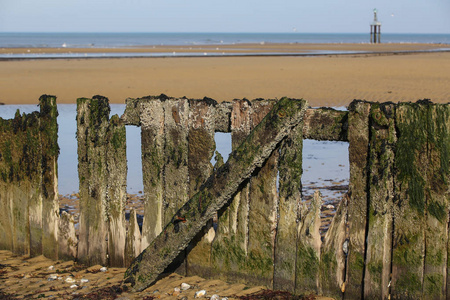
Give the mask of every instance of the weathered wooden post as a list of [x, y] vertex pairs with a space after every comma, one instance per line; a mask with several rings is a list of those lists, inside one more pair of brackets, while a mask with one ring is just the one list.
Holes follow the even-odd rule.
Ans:
[[367, 213], [367, 181], [368, 175], [367, 171], [369, 144], [369, 123], [370, 103], [362, 101], [354, 101], [349, 105], [348, 126], [348, 133], [350, 164], [350, 177], [348, 207], [349, 238], [349, 248], [347, 268], [347, 282], [344, 297], [347, 299], [357, 299], [362, 297], [363, 293], [364, 263]]
[[[200, 187], [212, 173], [213, 169], [211, 162], [214, 152], [215, 146], [215, 142], [214, 138], [216, 127], [223, 130], [229, 128], [229, 118], [219, 118], [217, 112], [219, 105], [215, 100], [206, 98], [202, 100], [189, 99], [189, 114], [188, 135], [188, 158], [189, 198], [195, 195], [198, 191]], [[187, 259], [187, 275], [193, 274], [206, 277], [211, 277], [211, 244], [214, 237], [214, 231], [212, 224], [208, 224], [204, 229], [205, 234], [197, 237], [197, 240], [193, 240], [187, 249], [188, 254]]]
[[56, 97], [44, 95], [40, 97], [40, 111], [21, 115], [18, 111], [14, 119], [8, 120], [0, 119], [0, 248], [9, 249], [15, 253], [35, 256], [43, 254], [55, 260], [58, 256], [58, 246], [57, 242], [58, 222], [56, 164], [59, 152], [57, 141], [58, 126], [56, 120], [57, 116]]
[[214, 214], [228, 202], [242, 182], [251, 175], [256, 168], [261, 167], [281, 140], [287, 136], [290, 130], [300, 122], [304, 114], [306, 102], [302, 100], [295, 100], [284, 98], [277, 103], [275, 107], [254, 130], [245, 141], [230, 157], [227, 163], [211, 176], [196, 195], [192, 198], [181, 208], [151, 245], [138, 256], [126, 273], [126, 279], [134, 284], [134, 290], [143, 290], [154, 282], [159, 275], [168, 265], [189, 243]]
[[[243, 282], [247, 271], [245, 266], [246, 258], [248, 251], [249, 236], [248, 232], [249, 220], [249, 185], [247, 181], [234, 196], [228, 208], [221, 210], [215, 239], [212, 245], [212, 265], [216, 274], [220, 274], [218, 278], [238, 282]], [[232, 148], [235, 151], [246, 138], [251, 130], [251, 102], [245, 99], [235, 100], [231, 103], [230, 124]]]
[[448, 231], [448, 219], [449, 155], [450, 151], [449, 134], [449, 105], [432, 104], [428, 101], [420, 101], [416, 103], [402, 103], [398, 105], [396, 117], [398, 136], [398, 141], [395, 154], [396, 180], [396, 195], [394, 205], [394, 222], [392, 276], [392, 295], [394, 299], [398, 299], [407, 297], [411, 299], [444, 299], [446, 295], [446, 278]]
[[[0, 215], [0, 245], [2, 249], [8, 249], [17, 254], [26, 255], [38, 255], [42, 253], [42, 199], [40, 182], [42, 173], [41, 164], [41, 156], [38, 113], [25, 114], [21, 115], [18, 110], [13, 120], [0, 120], [1, 182], [0, 200], [1, 204]], [[28, 207], [33, 208], [31, 221]]]
[[297, 244], [297, 255], [296, 278], [296, 294], [311, 293], [319, 293], [320, 284], [319, 282], [320, 278], [319, 274], [321, 242], [320, 232], [319, 231], [321, 223], [320, 216], [320, 211], [322, 204], [322, 199], [319, 191], [316, 191], [311, 202], [309, 209], [307, 209], [305, 204], [303, 204], [300, 214], [301, 215], [300, 228]]
[[77, 126], [78, 156], [79, 162], [78, 166], [80, 190], [80, 230], [78, 252], [78, 260], [88, 265], [99, 264], [117, 266], [123, 266], [124, 262], [125, 242], [125, 222], [124, 209], [126, 198], [126, 178], [127, 174], [126, 157], [126, 136], [124, 124], [116, 115], [109, 119], [110, 108], [108, 103], [108, 99], [101, 96], [95, 96], [91, 99], [81, 98], [77, 100]]
[[[276, 184], [277, 180], [278, 168], [279, 151], [274, 151], [264, 164], [250, 177], [249, 192], [248, 239], [247, 267], [245, 271], [248, 275], [247, 282], [253, 284], [263, 284], [270, 287], [273, 287], [274, 263], [275, 235], [277, 227], [278, 193]], [[250, 129], [253, 130], [274, 106], [275, 100], [252, 100], [251, 126]]]
[[285, 290], [294, 293], [296, 284], [296, 273], [297, 247], [294, 247], [294, 242], [298, 242], [298, 222], [300, 218], [300, 212], [298, 211], [302, 198], [301, 192], [302, 188], [301, 181], [302, 171], [303, 121], [297, 126], [296, 126], [282, 143], [280, 147], [279, 169], [279, 195], [278, 222], [277, 233], [275, 242], [274, 265], [274, 281], [273, 288], [277, 290]]
[[42, 254], [47, 257], [53, 259], [58, 259], [58, 226], [59, 212], [57, 178], [57, 162], [59, 153], [58, 138], [58, 129], [57, 118], [58, 114], [55, 96], [42, 95], [39, 100], [40, 102], [40, 112], [39, 116], [40, 128], [41, 157], [42, 179], [42, 239]]
[[370, 144], [368, 169], [369, 191], [369, 198], [367, 235], [366, 264], [364, 276], [364, 297], [367, 299], [388, 299], [390, 283], [392, 244], [393, 216], [394, 182], [394, 163], [395, 159], [394, 154], [396, 140], [397, 142], [395, 123], [395, 105], [392, 103], [371, 103], [371, 107], [369, 124], [370, 128]]

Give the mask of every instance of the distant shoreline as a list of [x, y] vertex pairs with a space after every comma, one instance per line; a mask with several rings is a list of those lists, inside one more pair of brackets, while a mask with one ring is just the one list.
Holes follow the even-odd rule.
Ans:
[[175, 46], [146, 46], [112, 47], [71, 48], [63, 47], [31, 47], [9, 48], [0, 48], [0, 60], [54, 59], [73, 59], [96, 58], [148, 58], [191, 57], [231, 57], [276, 56], [317, 56], [340, 55], [381, 55], [404, 54], [426, 53], [433, 52], [450, 52], [450, 44], [420, 44], [416, 43], [388, 44], [349, 44], [341, 43], [337, 44], [329, 43], [331, 44], [290, 43], [286, 44], [274, 43], [244, 43], [242, 44], [207, 45]]

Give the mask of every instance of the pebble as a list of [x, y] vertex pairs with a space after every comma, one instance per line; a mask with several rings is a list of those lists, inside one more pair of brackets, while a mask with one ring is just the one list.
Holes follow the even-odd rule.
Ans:
[[86, 283], [90, 281], [88, 279], [84, 279], [84, 278], [80, 280], [80, 283]]
[[172, 295], [174, 296], [178, 296], [181, 292], [179, 287], [175, 287], [173, 292]]
[[49, 271], [54, 270], [54, 266], [52, 265], [48, 267], [48, 269]]
[[105, 267], [103, 267], [101, 268], [100, 269], [101, 272], [106, 272], [107, 270], [107, 268]]
[[186, 283], [182, 283], [181, 286], [181, 290], [188, 290], [191, 286], [190, 285]]
[[198, 298], [202, 297], [206, 295], [206, 290], [199, 290], [201, 291], [197, 291], [194, 296], [194, 298]]
[[48, 281], [52, 281], [58, 279], [58, 275], [56, 274], [51, 274], [47, 279]]
[[65, 281], [67, 283], [73, 283], [76, 281], [71, 277], [70, 276], [66, 278]]
[[210, 299], [211, 300], [220, 300], [220, 296], [216, 294], [215, 294], [211, 296]]
[[75, 284], [74, 284], [69, 287], [72, 289], [77, 288], [79, 287]]

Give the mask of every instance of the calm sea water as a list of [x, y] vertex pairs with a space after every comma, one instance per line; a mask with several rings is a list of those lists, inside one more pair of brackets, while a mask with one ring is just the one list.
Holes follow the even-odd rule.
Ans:
[[[155, 45], [211, 45], [228, 44], [251, 43], [369, 43], [369, 33], [333, 34], [319, 33], [0, 33], [0, 47], [4, 48], [13, 47], [93, 47], [97, 48], [116, 47], [125, 47]], [[450, 34], [396, 34], [386, 33], [381, 35], [383, 43], [431, 43], [450, 44]]]

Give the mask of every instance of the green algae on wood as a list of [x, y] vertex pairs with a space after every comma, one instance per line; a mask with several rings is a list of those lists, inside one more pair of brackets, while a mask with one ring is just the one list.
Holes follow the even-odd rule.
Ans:
[[58, 221], [58, 212], [56, 204], [57, 189], [56, 185], [57, 181], [56, 163], [59, 152], [57, 141], [57, 133], [58, 129], [56, 121], [57, 114], [56, 97], [45, 95], [40, 97], [40, 112], [33, 112], [29, 114], [21, 114], [18, 110], [13, 120], [0, 120], [0, 181], [0, 201], [1, 205], [0, 220], [1, 237], [0, 247], [11, 250], [17, 254], [24, 254], [35, 256], [44, 254], [51, 258], [57, 259], [58, 246], [56, 240]]
[[125, 128], [123, 122], [116, 116], [109, 118], [110, 109], [107, 97], [95, 96], [91, 99], [83, 98], [77, 99], [77, 133], [79, 162], [78, 166], [80, 182], [80, 231], [78, 251], [78, 257], [81, 262], [89, 265], [98, 264], [117, 266], [123, 266], [124, 262], [125, 238], [125, 222], [124, 209], [126, 198], [126, 145]]
[[39, 117], [40, 123], [40, 141], [42, 149], [42, 192], [43, 196], [42, 201], [42, 254], [47, 257], [53, 259], [58, 259], [58, 225], [59, 209], [57, 183], [57, 164], [59, 152], [58, 139], [58, 129], [57, 118], [58, 114], [55, 96], [44, 95], [39, 98], [40, 104], [40, 113]]
[[319, 293], [320, 287], [320, 275], [319, 271], [321, 244], [322, 244], [319, 230], [321, 225], [320, 214], [322, 203], [322, 199], [319, 191], [315, 191], [310, 207], [307, 210], [305, 203], [302, 203], [300, 210], [300, 228], [296, 247], [297, 251], [296, 270], [296, 294], [316, 293], [315, 294]]
[[347, 283], [346, 287], [345, 298], [354, 299], [361, 297], [363, 288], [365, 241], [366, 236], [367, 200], [367, 180], [368, 176], [367, 172], [369, 145], [369, 123], [370, 103], [355, 100], [349, 105], [348, 126], [349, 155], [350, 165], [350, 177], [349, 190], [348, 211], [349, 233], [350, 238], [349, 243], [349, 251], [347, 269]]
[[391, 103], [372, 103], [370, 114], [370, 129], [369, 172], [369, 191], [368, 224], [366, 258], [366, 265], [364, 279], [364, 297], [368, 299], [387, 299], [389, 294], [389, 286], [391, 269], [393, 214], [394, 182], [394, 152], [396, 140], [395, 117], [395, 105]]
[[444, 280], [447, 276], [446, 266], [447, 267], [448, 219], [450, 194], [449, 185], [450, 174], [449, 170], [450, 162], [450, 104], [439, 104], [425, 103], [421, 105], [427, 105], [427, 116], [428, 120], [427, 125], [427, 166], [425, 190], [426, 205], [427, 209], [426, 223], [427, 227], [425, 234], [426, 255], [424, 262], [424, 295], [429, 299], [445, 299], [447, 292], [447, 284]]
[[[189, 115], [190, 115], [188, 127], [188, 152], [189, 198], [196, 194], [201, 186], [213, 171], [213, 167], [210, 161], [214, 154], [215, 144], [214, 136], [215, 120], [217, 102], [213, 100], [207, 101], [190, 99], [189, 102]], [[215, 231], [212, 225], [212, 219], [198, 236], [191, 243], [186, 250], [188, 254], [186, 259], [187, 263], [187, 275], [195, 274], [207, 278], [211, 277], [211, 245], [215, 235]]]
[[301, 181], [302, 172], [303, 122], [297, 125], [282, 143], [280, 147], [280, 155], [278, 168], [279, 172], [279, 194], [278, 217], [277, 231], [275, 243], [274, 262], [274, 289], [288, 291], [294, 294], [295, 290], [296, 266], [296, 247], [291, 246], [298, 240], [298, 227], [299, 213], [298, 208], [302, 200], [301, 195], [302, 186]]
[[426, 156], [427, 148], [427, 107], [419, 104], [401, 103], [397, 106], [396, 115], [396, 122], [398, 137], [395, 154], [395, 162], [396, 174], [395, 183], [396, 195], [394, 199], [394, 221], [392, 275], [392, 299], [420, 299], [422, 296], [424, 275], [425, 235], [426, 218], [425, 213], [426, 204], [425, 195], [425, 178], [427, 170], [427, 160]]
[[306, 139], [336, 141], [348, 141], [348, 112], [344, 111], [340, 111], [330, 108], [320, 108], [316, 109], [308, 109], [305, 114], [303, 130], [303, 137]]
[[[198, 193], [187, 202], [177, 213], [159, 236], [154, 240], [150, 246], [139, 255], [127, 271], [125, 275], [127, 281], [132, 282], [135, 290], [143, 290], [154, 282], [158, 276], [180, 252], [184, 250], [192, 239], [220, 208], [224, 206], [245, 179], [250, 177], [255, 169], [262, 166], [264, 162], [270, 155], [277, 145], [302, 118], [304, 113], [306, 102], [302, 100], [296, 100], [284, 98], [278, 102], [274, 108], [252, 132], [240, 147], [231, 154], [229, 160], [210, 177]], [[186, 222], [179, 222], [180, 218], [184, 218]]]
[[[244, 282], [247, 277], [246, 260], [248, 252], [248, 225], [249, 203], [249, 181], [246, 181], [233, 197], [228, 207], [219, 211], [217, 232], [212, 247], [212, 265], [214, 270], [214, 274], [219, 274], [218, 278], [238, 282]], [[231, 103], [230, 124], [232, 150], [236, 150], [249, 134], [251, 129], [251, 102], [245, 99], [240, 100], [235, 100]]]
[[[246, 282], [249, 284], [261, 284], [269, 287], [273, 287], [274, 264], [275, 234], [277, 226], [278, 201], [277, 188], [276, 184], [277, 180], [279, 151], [274, 151], [261, 168], [257, 169], [250, 179], [249, 186], [248, 236], [248, 256], [247, 260], [249, 268], [245, 272], [249, 275]], [[251, 102], [251, 118], [250, 129], [253, 130], [261, 121], [273, 107], [276, 102], [275, 100], [268, 100], [256, 99]], [[234, 227], [231, 222], [236, 222], [234, 216], [230, 216], [230, 229]]]

